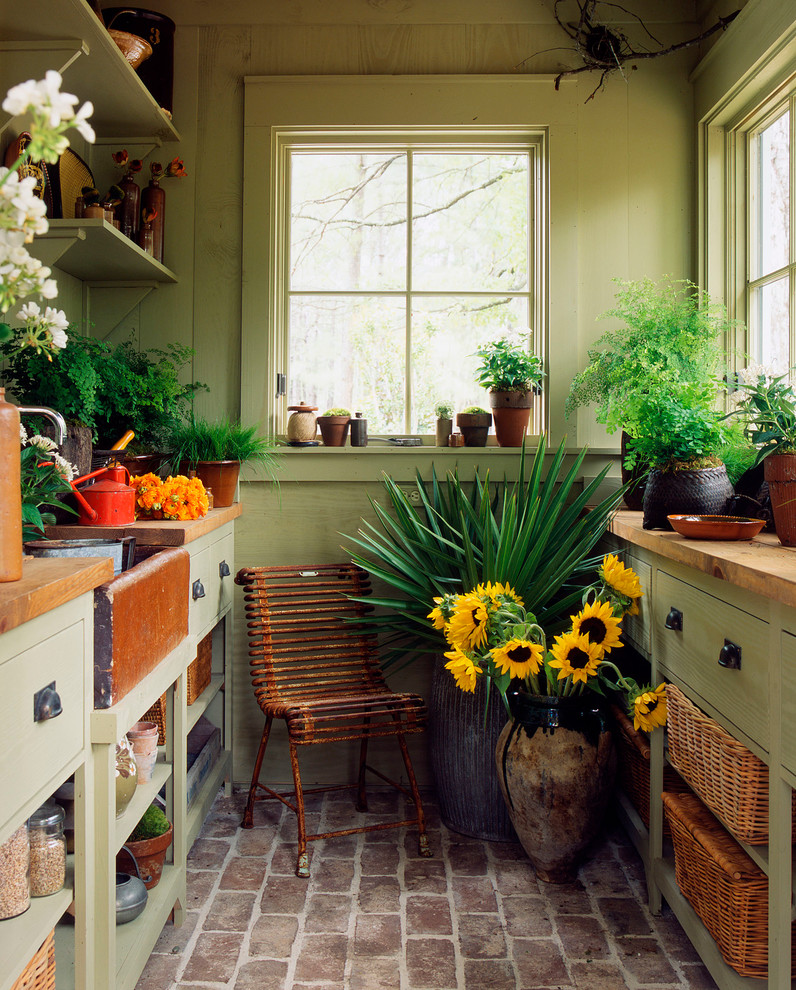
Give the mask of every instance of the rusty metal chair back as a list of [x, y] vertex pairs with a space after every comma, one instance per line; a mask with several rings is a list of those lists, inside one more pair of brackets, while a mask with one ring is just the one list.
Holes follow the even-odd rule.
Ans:
[[[297, 876], [309, 876], [308, 841], [370, 830], [417, 825], [421, 855], [429, 855], [422, 806], [404, 735], [424, 731], [427, 718], [425, 704], [418, 695], [393, 693], [386, 683], [379, 664], [378, 640], [363, 620], [373, 607], [356, 599], [371, 595], [369, 574], [352, 563], [242, 568], [236, 576], [236, 584], [243, 585], [253, 691], [266, 719], [241, 826], [252, 828], [254, 802], [276, 797], [296, 813], [298, 824]], [[414, 802], [416, 817], [407, 820], [367, 825], [308, 835], [305, 828], [304, 793], [358, 787], [357, 811], [366, 811], [365, 771], [370, 771], [405, 794]], [[297, 750], [302, 746], [353, 740], [361, 742], [358, 782], [303, 790]], [[283, 795], [259, 781], [273, 718], [285, 719], [295, 791]], [[371, 738], [395, 736], [406, 768], [409, 791], [367, 764], [367, 745]]]

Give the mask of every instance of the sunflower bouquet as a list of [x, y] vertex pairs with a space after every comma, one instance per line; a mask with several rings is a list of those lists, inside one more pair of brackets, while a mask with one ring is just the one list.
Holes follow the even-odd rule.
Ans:
[[201, 518], [207, 514], [209, 507], [208, 497], [202, 481], [196, 477], [190, 478], [180, 475], [163, 480], [153, 473], [131, 477], [130, 484], [136, 491], [135, 509], [137, 518], [187, 521]]
[[589, 690], [601, 695], [607, 689], [624, 693], [635, 728], [650, 731], [666, 721], [665, 686], [638, 685], [634, 679], [625, 676], [608, 657], [613, 650], [623, 647], [620, 637], [623, 616], [638, 614], [638, 600], [643, 594], [637, 574], [612, 554], [607, 554], [598, 570], [598, 582], [584, 589], [580, 611], [571, 616], [571, 626], [548, 643], [547, 635], [532, 613], [526, 610], [522, 598], [507, 584], [487, 582], [461, 594], [449, 594], [434, 599], [434, 607], [428, 616], [435, 628], [442, 631], [451, 650], [445, 652], [446, 664], [461, 691], [473, 693], [480, 678], [486, 678], [487, 692], [494, 685], [508, 711], [507, 692], [513, 681], [521, 681], [530, 694], [573, 698]]

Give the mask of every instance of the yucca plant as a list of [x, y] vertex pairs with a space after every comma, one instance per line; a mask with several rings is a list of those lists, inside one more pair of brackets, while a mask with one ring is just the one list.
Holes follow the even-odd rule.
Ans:
[[[579, 606], [584, 582], [580, 577], [593, 571], [597, 559], [589, 557], [625, 493], [623, 487], [586, 512], [609, 467], [578, 491], [575, 486], [587, 451], [581, 451], [565, 471], [565, 440], [560, 443], [545, 473], [546, 439], [543, 434], [528, 468], [522, 448], [518, 481], [493, 484], [476, 470], [469, 495], [455, 472], [440, 482], [433, 469], [429, 490], [418, 471], [416, 484], [420, 502], [419, 510], [394, 480], [385, 475], [384, 483], [392, 512], [371, 498], [371, 503], [382, 529], [366, 521], [357, 536], [345, 537], [359, 550], [351, 553], [352, 559], [399, 594], [395, 597], [368, 598], [369, 602], [388, 611], [369, 620], [388, 636], [385, 645], [390, 646], [393, 636], [403, 640], [400, 650], [388, 651], [387, 665], [410, 652], [442, 651], [445, 647], [442, 634], [432, 628], [427, 618], [435, 597], [472, 588], [484, 581], [499, 581], [510, 585], [523, 598], [526, 608], [551, 633], [566, 626], [571, 610]], [[407, 651], [406, 634], [414, 640]]]

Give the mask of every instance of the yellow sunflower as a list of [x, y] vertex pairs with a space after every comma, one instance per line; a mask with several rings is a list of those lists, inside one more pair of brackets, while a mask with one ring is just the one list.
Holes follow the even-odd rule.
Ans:
[[610, 603], [596, 601], [587, 605], [576, 615], [572, 617], [573, 622], [572, 629], [574, 633], [587, 635], [590, 642], [599, 646], [604, 653], [608, 653], [614, 648], [622, 647], [620, 636], [621, 627], [619, 619], [614, 614]]
[[559, 669], [558, 680], [572, 676], [574, 684], [580, 681], [585, 684], [590, 676], [595, 676], [602, 659], [602, 651], [598, 645], [590, 642], [587, 634], [570, 631], [557, 636], [550, 651], [554, 658], [548, 663], [551, 668]]
[[435, 606], [427, 616], [427, 618], [431, 620], [435, 629], [439, 630], [443, 630], [446, 624], [446, 620], [441, 610], [440, 606], [443, 600], [442, 597], [436, 597], [433, 599]]
[[477, 677], [481, 672], [480, 668], [464, 653], [458, 647], [453, 650], [444, 654], [450, 661], [444, 666], [453, 674], [457, 686], [464, 692], [474, 693]]
[[515, 638], [498, 647], [492, 649], [491, 654], [494, 663], [501, 673], [508, 673], [513, 678], [524, 678], [531, 674], [537, 675], [541, 668], [543, 655], [543, 649], [541, 645], [533, 642]]
[[476, 588], [473, 593], [478, 595], [490, 598], [495, 604], [499, 603], [499, 598], [509, 599], [519, 605], [524, 607], [524, 600], [507, 584], [487, 582], [484, 584], [479, 584]]
[[603, 563], [598, 572], [603, 581], [618, 594], [634, 600], [629, 614], [638, 614], [638, 609], [636, 599], [640, 598], [643, 594], [638, 576], [632, 569], [627, 567], [614, 554], [609, 554], [604, 557]]
[[632, 701], [630, 714], [633, 716], [634, 729], [650, 732], [659, 726], [665, 726], [667, 717], [666, 686], [663, 682], [655, 689], [643, 689]]
[[446, 631], [446, 635], [451, 645], [464, 650], [480, 648], [485, 642], [487, 635], [488, 611], [487, 606], [474, 592], [459, 596], [455, 606]]

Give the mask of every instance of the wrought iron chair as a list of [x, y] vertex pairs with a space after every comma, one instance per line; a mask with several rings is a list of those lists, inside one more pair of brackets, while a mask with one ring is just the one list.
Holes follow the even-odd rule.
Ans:
[[[360, 620], [374, 607], [350, 599], [369, 595], [371, 590], [368, 574], [352, 563], [324, 565], [241, 568], [234, 580], [244, 587], [252, 682], [255, 695], [266, 718], [241, 827], [252, 828], [254, 801], [278, 798], [297, 815], [298, 829], [297, 876], [309, 877], [307, 841], [368, 831], [417, 825], [420, 855], [430, 856], [422, 805], [404, 735], [424, 731], [427, 718], [425, 703], [418, 695], [393, 693], [387, 686], [379, 664], [377, 639]], [[307, 835], [303, 794], [358, 787], [357, 811], [367, 811], [365, 777], [367, 769], [411, 798], [416, 812], [415, 818]], [[361, 740], [358, 783], [303, 790], [297, 751], [302, 746], [356, 739]], [[283, 718], [286, 723], [295, 792], [279, 793], [259, 781], [273, 718]], [[369, 739], [389, 736], [396, 737], [408, 775], [409, 791], [366, 763]]]

